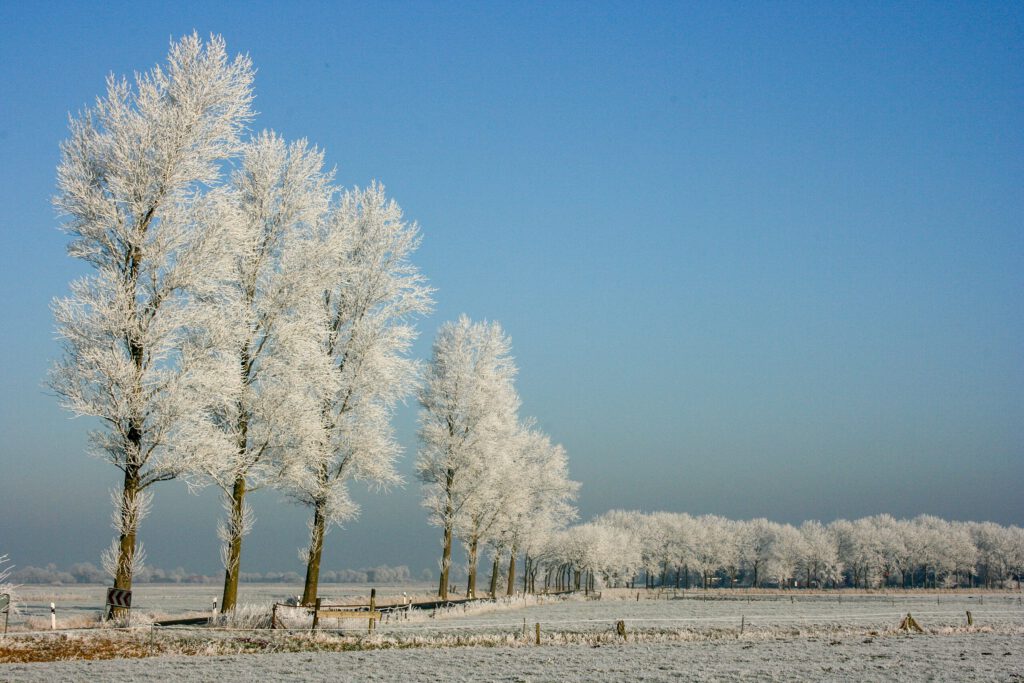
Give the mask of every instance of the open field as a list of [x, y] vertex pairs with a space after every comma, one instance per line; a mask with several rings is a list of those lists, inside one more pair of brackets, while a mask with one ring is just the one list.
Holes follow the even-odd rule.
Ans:
[[350, 652], [317, 652], [201, 657], [175, 656], [144, 660], [123, 660], [1, 665], [0, 677], [19, 681], [90, 680], [121, 681], [186, 679], [192, 681], [310, 680], [323, 681], [575, 681], [776, 680], [780, 681], [839, 680], [878, 681], [908, 680], [1005, 681], [1020, 680], [1024, 665], [1021, 636], [965, 634], [953, 636], [906, 636], [836, 641], [827, 639], [795, 638], [750, 642], [739, 640], [709, 642], [515, 647], [511, 646]]
[[[669, 680], [680, 677], [743, 680], [859, 679], [1024, 680], [1024, 606], [1018, 592], [772, 592], [716, 591], [663, 592], [607, 590], [599, 601], [577, 596], [567, 599], [518, 600], [392, 615], [369, 637], [362, 623], [325, 624], [327, 630], [311, 635], [301, 609], [285, 617], [290, 630], [227, 628], [135, 628], [11, 634], [0, 650], [0, 679], [39, 680], [94, 678], [126, 680], [184, 675], [197, 680], [241, 680], [255, 677], [292, 680]], [[201, 608], [213, 586], [154, 586], [151, 607], [170, 614]], [[281, 597], [295, 594], [291, 586], [257, 586], [247, 600], [267, 599], [259, 611]], [[910, 635], [895, 628], [909, 611], [926, 631]], [[366, 586], [334, 586], [340, 598], [366, 599]], [[75, 658], [79, 661], [23, 663], [29, 652], [46, 659]], [[380, 589], [382, 597], [412, 593], [408, 587]], [[626, 627], [625, 641], [615, 630], [618, 620]], [[540, 624], [541, 645], [536, 645], [536, 624]], [[970, 610], [974, 624], [965, 623]]]

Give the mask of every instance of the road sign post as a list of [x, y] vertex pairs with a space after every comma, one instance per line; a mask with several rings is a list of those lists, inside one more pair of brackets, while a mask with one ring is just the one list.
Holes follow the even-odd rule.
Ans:
[[109, 588], [107, 592], [106, 604], [109, 609], [107, 613], [112, 617], [114, 609], [125, 609], [127, 620], [130, 624], [130, 612], [132, 592], [130, 590], [126, 590], [115, 588]]

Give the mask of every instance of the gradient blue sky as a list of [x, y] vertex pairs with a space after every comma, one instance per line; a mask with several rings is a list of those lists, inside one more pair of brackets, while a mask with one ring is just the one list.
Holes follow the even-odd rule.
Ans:
[[[84, 267], [68, 258], [49, 201], [67, 118], [101, 93], [106, 73], [129, 74], [163, 61], [170, 39], [191, 31], [223, 33], [232, 52], [248, 52], [257, 67], [257, 125], [320, 144], [345, 186], [381, 180], [425, 234], [417, 262], [437, 290], [437, 312], [424, 321], [416, 354], [425, 358], [437, 326], [461, 313], [501, 321], [514, 340], [524, 410], [569, 451], [585, 519], [613, 507], [673, 510], [794, 522], [880, 513], [1024, 523], [1024, 5], [1017, 3], [219, 3], [3, 3], [0, 9], [0, 547], [17, 565], [94, 561], [111, 536], [107, 490], [118, 482], [114, 468], [84, 455], [86, 421], [68, 419], [41, 385], [57, 350], [48, 305]], [[410, 464], [416, 451], [414, 404], [396, 416], [410, 483], [385, 497], [362, 494], [364, 517], [327, 539], [326, 568], [356, 567], [384, 563], [434, 568], [440, 538], [425, 522]], [[173, 482], [157, 487], [155, 511], [141, 531], [153, 565], [216, 572], [216, 498], [211, 491], [194, 498]], [[306, 543], [305, 512], [261, 492], [242, 570], [301, 570], [294, 549]]]

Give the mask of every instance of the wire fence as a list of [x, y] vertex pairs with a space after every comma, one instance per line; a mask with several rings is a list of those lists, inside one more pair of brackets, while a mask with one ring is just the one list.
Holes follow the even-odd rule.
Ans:
[[[721, 616], [687, 617], [638, 617], [610, 611], [605, 617], [542, 620], [545, 629], [579, 630], [598, 625], [605, 625], [612, 629], [619, 620], [635, 629], [643, 625], [667, 626], [672, 625], [710, 625], [743, 623], [749, 629], [796, 625], [808, 627], [823, 627], [849, 625], [853, 622], [867, 622], [896, 625], [905, 616], [905, 612], [891, 611], [867, 613], [851, 612], [823, 615], [777, 615], [769, 617], [741, 614]], [[309, 626], [274, 628], [203, 625], [199, 626], [165, 626], [154, 624], [132, 626], [106, 626], [100, 629], [94, 628], [59, 629], [10, 633], [7, 637], [26, 637], [80, 635], [85, 631], [95, 634], [112, 633], [172, 633], [205, 634], [254, 633], [283, 636], [314, 633]], [[378, 631], [379, 635], [414, 632], [491, 634], [495, 632], [517, 632], [526, 628], [526, 620], [500, 621], [465, 618], [450, 623], [440, 622], [396, 623], [380, 627]], [[980, 625], [993, 618], [1002, 623], [1024, 627], [1024, 610], [985, 610], [974, 613], [975, 622]], [[964, 612], [957, 610], [929, 610], [913, 612], [919, 620], [963, 620]], [[316, 632], [331, 634], [352, 634], [363, 631], [363, 627], [335, 628], [322, 627]]]

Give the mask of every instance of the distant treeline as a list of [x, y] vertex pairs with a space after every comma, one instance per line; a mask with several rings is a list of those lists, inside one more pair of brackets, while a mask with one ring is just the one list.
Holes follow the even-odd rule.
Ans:
[[[15, 568], [8, 579], [15, 584], [42, 584], [55, 585], [108, 583], [109, 577], [103, 570], [88, 562], [74, 564], [66, 569], [60, 569], [53, 562], [43, 567], [28, 566]], [[381, 565], [376, 567], [357, 569], [325, 570], [321, 572], [320, 581], [330, 583], [406, 583], [414, 580], [408, 567], [404, 565], [396, 566]], [[209, 576], [190, 572], [181, 567], [170, 570], [146, 566], [133, 578], [136, 583], [214, 584], [223, 581], [223, 575]], [[303, 578], [298, 572], [241, 572], [240, 577], [241, 582], [256, 583], [301, 583]], [[432, 580], [433, 576], [429, 569], [424, 569], [420, 576], [420, 580]]]

